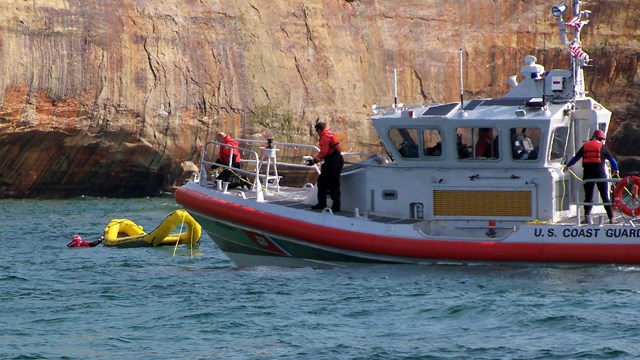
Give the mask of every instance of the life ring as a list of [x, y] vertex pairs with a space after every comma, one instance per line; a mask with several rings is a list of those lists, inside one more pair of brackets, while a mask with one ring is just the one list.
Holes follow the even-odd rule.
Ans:
[[[638, 198], [638, 190], [640, 187], [640, 177], [636, 176], [628, 176], [621, 179], [616, 186], [613, 195], [613, 201], [612, 210], [620, 210], [623, 214], [634, 217], [640, 216], [640, 201]], [[632, 185], [633, 194], [631, 194], [632, 200], [628, 203], [623, 200], [623, 193], [628, 185]], [[629, 206], [633, 204], [633, 207]]]

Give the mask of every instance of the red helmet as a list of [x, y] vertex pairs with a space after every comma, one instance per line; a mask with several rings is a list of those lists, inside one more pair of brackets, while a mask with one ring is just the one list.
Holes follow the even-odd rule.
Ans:
[[600, 130], [596, 130], [593, 134], [593, 137], [596, 139], [601, 140], [605, 140], [605, 135], [604, 131]]
[[82, 241], [82, 239], [80, 235], [78, 234], [77, 234], [73, 236], [73, 240], [76, 241]]

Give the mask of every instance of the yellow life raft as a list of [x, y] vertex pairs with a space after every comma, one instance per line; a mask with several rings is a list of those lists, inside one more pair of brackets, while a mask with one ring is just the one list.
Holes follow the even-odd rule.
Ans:
[[[128, 219], [114, 219], [110, 221], [104, 230], [104, 235], [103, 244], [106, 246], [119, 247], [124, 248], [184, 244], [195, 244], [199, 242], [201, 235], [201, 227], [186, 210], [176, 210], [167, 216], [159, 226], [149, 234], [145, 233], [142, 226], [137, 225], [132, 221]], [[172, 234], [175, 228], [179, 228], [179, 233]]]

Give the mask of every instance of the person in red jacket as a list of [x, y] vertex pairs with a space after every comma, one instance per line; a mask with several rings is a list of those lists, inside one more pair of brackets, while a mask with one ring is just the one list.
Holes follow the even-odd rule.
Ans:
[[475, 157], [482, 158], [496, 158], [498, 157], [495, 150], [493, 132], [493, 128], [481, 128], [478, 141], [476, 143], [475, 153]]
[[321, 168], [321, 172], [318, 178], [317, 183], [318, 192], [317, 193], [318, 203], [311, 208], [313, 209], [323, 209], [327, 207], [327, 192], [329, 192], [332, 202], [331, 208], [334, 213], [340, 211], [341, 207], [340, 176], [344, 164], [344, 160], [341, 151], [340, 145], [334, 133], [329, 130], [324, 122], [316, 122], [315, 129], [319, 136], [319, 144], [320, 152], [311, 160], [309, 160], [309, 166], [324, 160]]
[[239, 168], [241, 163], [241, 158], [240, 153], [238, 149], [230, 148], [233, 147], [239, 147], [238, 142], [229, 135], [224, 132], [219, 132], [217, 135], [217, 141], [226, 145], [231, 146], [231, 147], [223, 146], [220, 146], [218, 157], [216, 163], [234, 167]]
[[81, 236], [79, 234], [75, 234], [77, 235], [74, 235], [71, 241], [67, 245], [67, 247], [73, 248], [78, 247], [94, 247], [100, 244], [103, 240], [103, 236], [102, 235], [100, 239], [93, 241], [83, 241]]
[[[234, 167], [232, 168], [242, 169], [242, 162], [239, 148], [239, 143], [229, 135], [224, 132], [219, 132], [217, 135], [217, 141], [229, 146], [220, 146], [219, 149], [218, 157], [215, 162], [216, 164], [212, 165], [210, 169], [216, 169], [219, 164]], [[228, 189], [245, 186], [249, 189], [248, 180], [227, 168], [226, 168], [215, 178], [224, 182], [229, 182]]]
[[[604, 145], [605, 135], [604, 131], [600, 130], [596, 130], [593, 134], [592, 138], [581, 147], [576, 154], [566, 165], [563, 170], [565, 172], [582, 157], [583, 175], [583, 180], [592, 179], [608, 179], [605, 168], [605, 159], [610, 161], [613, 174], [618, 174], [618, 166], [615, 159]], [[593, 198], [594, 188], [597, 185], [601, 198], [604, 203], [610, 203], [608, 182], [587, 182], [583, 184], [585, 196], [585, 203], [591, 203]], [[590, 215], [593, 205], [584, 205], [585, 218], [584, 222], [588, 224]], [[610, 205], [603, 205], [608, 216], [610, 223], [615, 223], [612, 210]]]

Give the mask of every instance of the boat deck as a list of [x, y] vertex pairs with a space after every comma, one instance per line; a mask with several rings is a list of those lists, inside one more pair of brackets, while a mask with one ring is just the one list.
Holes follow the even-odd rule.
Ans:
[[[346, 209], [332, 215], [350, 218], [365, 217], [370, 221], [391, 224], [412, 224], [424, 221], [423, 219], [403, 218], [384, 216], [378, 214], [356, 215], [355, 210]], [[322, 210], [313, 210], [310, 205], [299, 201], [291, 200], [272, 200], [274, 201], [269, 201], [270, 203], [300, 210], [304, 210], [314, 212], [319, 212]]]
[[[311, 204], [306, 200], [309, 190], [300, 188], [288, 187], [280, 187], [279, 192], [272, 189], [265, 189], [264, 196], [265, 202], [289, 208], [317, 213], [322, 211], [329, 212], [329, 209], [321, 210], [315, 210], [311, 209]], [[361, 208], [358, 214], [352, 209], [344, 209], [337, 213], [333, 213], [334, 216], [349, 218], [363, 218], [373, 222], [388, 224], [397, 224], [410, 225], [424, 222], [429, 220], [410, 218], [404, 218], [374, 213], [364, 213]], [[616, 214], [615, 218], [616, 224], [610, 224], [606, 218], [606, 214], [593, 214], [593, 225], [612, 226], [634, 225], [635, 219], [628, 219]], [[578, 223], [576, 216], [571, 216], [551, 223], [544, 221], [537, 222], [541, 224], [558, 225], [577, 225]], [[257, 195], [255, 191], [249, 190], [239, 190], [235, 189], [228, 192], [240, 195], [248, 199], [257, 199]], [[215, 190], [213, 185], [206, 187]], [[589, 224], [579, 224], [585, 226], [589, 226]], [[484, 222], [487, 220], [477, 220]]]

